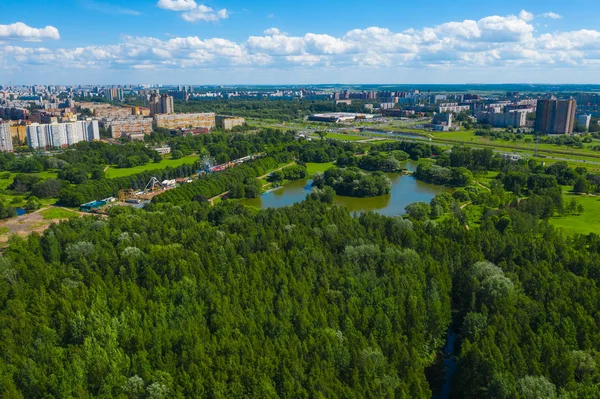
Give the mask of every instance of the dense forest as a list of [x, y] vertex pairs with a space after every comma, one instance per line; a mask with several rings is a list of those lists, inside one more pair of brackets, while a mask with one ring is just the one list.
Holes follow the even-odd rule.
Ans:
[[[366, 156], [356, 156], [366, 147], [326, 140], [310, 142], [296, 139], [292, 134], [267, 131], [252, 135], [221, 135], [173, 139], [182, 152], [201, 154], [207, 151], [226, 160], [253, 153], [268, 153], [259, 159], [163, 193], [143, 209], [112, 207], [108, 218], [92, 217], [75, 218], [24, 238], [13, 237], [0, 258], [0, 398], [187, 398], [431, 398], [433, 382], [430, 378], [449, 330], [457, 334], [457, 370], [452, 382], [452, 398], [539, 399], [597, 398], [600, 387], [600, 235], [565, 237], [546, 220], [556, 213], [571, 212], [561, 197], [561, 185], [572, 186], [576, 192], [598, 192], [600, 183], [598, 175], [560, 163], [548, 166], [534, 160], [510, 162], [490, 151], [457, 146], [446, 152], [427, 144], [403, 142], [376, 144]], [[406, 217], [386, 217], [372, 212], [353, 216], [345, 209], [332, 204], [334, 193], [360, 196], [379, 195], [388, 187], [384, 173], [374, 171], [396, 168], [398, 160], [428, 158], [417, 173], [423, 178], [459, 188], [407, 207]], [[120, 188], [143, 186], [151, 175], [167, 178], [189, 175], [198, 164], [112, 179], [102, 177], [74, 184], [63, 178], [45, 180], [28, 174], [16, 175], [11, 191], [58, 193], [62, 204], [75, 204], [116, 194]], [[314, 177], [315, 188], [302, 203], [285, 208], [259, 211], [228, 200], [211, 208], [207, 199], [229, 190], [232, 197], [252, 197], [261, 189], [257, 178], [294, 159], [299, 163], [272, 174], [270, 179], [293, 180], [307, 176], [303, 162], [338, 162], [338, 166]], [[468, 202], [485, 207], [479, 225], [469, 228], [460, 203]], [[80, 155], [68, 155], [62, 160], [72, 166], [100, 157], [99, 148]], [[498, 173], [485, 190], [471, 186], [471, 178], [491, 170]]]
[[459, 336], [458, 370], [453, 391], [454, 398], [517, 398], [592, 397], [598, 392], [597, 352], [600, 348], [599, 310], [600, 238], [596, 235], [566, 239], [544, 221], [512, 209], [489, 213], [479, 229], [468, 230], [455, 218], [439, 222], [366, 214], [353, 218], [345, 209], [312, 200], [287, 208], [257, 212], [230, 202], [210, 208], [206, 202], [156, 203], [146, 210], [114, 209], [108, 220], [89, 217], [72, 220], [25, 239], [14, 238], [0, 261], [0, 319], [1, 333], [0, 390], [2, 397], [65, 397], [76, 396], [139, 398], [203, 397], [359, 398], [364, 397], [429, 398], [432, 393], [424, 372], [434, 362], [452, 319]]
[[357, 101], [350, 105], [344, 104], [335, 104], [335, 102], [322, 100], [284, 100], [262, 99], [244, 99], [232, 98], [225, 100], [193, 100], [185, 102], [181, 101], [175, 101], [175, 111], [184, 113], [191, 112], [213, 112], [220, 114], [271, 119], [286, 121], [297, 119], [302, 119], [308, 114], [324, 112], [363, 112], [363, 102]]

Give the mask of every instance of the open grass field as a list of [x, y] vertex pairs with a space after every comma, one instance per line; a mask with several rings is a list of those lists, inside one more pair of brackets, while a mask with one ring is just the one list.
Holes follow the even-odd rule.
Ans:
[[[473, 130], [463, 130], [455, 132], [432, 132], [428, 133], [435, 141], [448, 142], [452, 142], [493, 147], [500, 149], [512, 150], [516, 152], [523, 151], [530, 153], [534, 153], [535, 147], [534, 142], [526, 142], [523, 140], [516, 141], [492, 140], [488, 137], [476, 136]], [[600, 159], [600, 153], [594, 151], [587, 147], [578, 149], [562, 145], [540, 143], [538, 148], [541, 153], [552, 154], [566, 158], [596, 160]], [[529, 138], [534, 139], [530, 135]]]
[[323, 172], [328, 169], [334, 166], [334, 162], [330, 162], [326, 163], [306, 163], [307, 171], [309, 177], [311, 177], [317, 172]]
[[65, 219], [77, 217], [80, 216], [76, 213], [60, 208], [49, 208], [44, 210], [40, 211], [40, 213], [43, 217], [44, 220]]
[[150, 170], [164, 169], [168, 167], [177, 167], [186, 164], [192, 164], [198, 160], [198, 156], [194, 155], [190, 155], [176, 160], [170, 159], [164, 159], [159, 163], [150, 163], [146, 165], [139, 166], [131, 168], [117, 168], [112, 166], [107, 169], [106, 173], [106, 177], [110, 178], [114, 178], [128, 176]]
[[332, 133], [327, 133], [326, 138], [349, 141], [356, 141], [365, 140], [369, 138], [370, 137], [366, 137], [357, 135], [348, 134]]
[[563, 193], [563, 200], [566, 206], [573, 198], [584, 206], [584, 212], [580, 215], [572, 215], [561, 217], [554, 217], [550, 219], [550, 224], [563, 229], [567, 234], [572, 235], [578, 233], [583, 234], [598, 233], [600, 225], [600, 197]]

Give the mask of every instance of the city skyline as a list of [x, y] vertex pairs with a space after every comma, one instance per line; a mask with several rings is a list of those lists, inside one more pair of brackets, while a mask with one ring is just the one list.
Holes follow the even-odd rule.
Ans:
[[469, 2], [458, 0], [451, 4], [434, 0], [424, 9], [411, 4], [382, 1], [346, 4], [334, 1], [323, 4], [311, 1], [298, 5], [261, 3], [249, 5], [236, 0], [222, 0], [203, 3], [192, 0], [153, 0], [121, 2], [110, 0], [73, 0], [64, 2], [60, 13], [41, 0], [29, 2], [40, 12], [30, 13], [17, 1], [9, 0], [0, 5], [0, 84], [135, 84], [274, 84], [440, 83], [600, 83], [600, 77], [594, 73], [600, 63], [600, 31], [595, 30], [592, 16], [600, 5], [587, 0], [576, 0], [567, 4], [552, 0], [543, 3], [511, 1], [466, 7]]

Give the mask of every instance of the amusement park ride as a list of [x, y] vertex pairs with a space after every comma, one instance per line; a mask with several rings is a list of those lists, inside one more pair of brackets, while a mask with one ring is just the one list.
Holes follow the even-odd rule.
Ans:
[[166, 188], [156, 177], [152, 177], [149, 181], [145, 187], [143, 191], [138, 191], [131, 189], [120, 190], [119, 195], [119, 201], [124, 202], [135, 200], [150, 200], [154, 196], [157, 191], [164, 191]]
[[[156, 177], [151, 177], [143, 190], [129, 189], [124, 189], [119, 191], [118, 199], [121, 203], [140, 204], [144, 201], [148, 201], [158, 194], [176, 186], [176, 180], [160, 182]], [[245, 162], [259, 158], [265, 155], [265, 153], [254, 154], [221, 164], [217, 165], [214, 159], [209, 155], [203, 156], [200, 161], [200, 169], [196, 171], [197, 175], [194, 177], [198, 178], [228, 169], [244, 163]], [[102, 212], [114, 199], [105, 199], [107, 200], [94, 201], [90, 203], [81, 205], [81, 209], [90, 212]], [[191, 178], [187, 178], [187, 181], [192, 182]]]

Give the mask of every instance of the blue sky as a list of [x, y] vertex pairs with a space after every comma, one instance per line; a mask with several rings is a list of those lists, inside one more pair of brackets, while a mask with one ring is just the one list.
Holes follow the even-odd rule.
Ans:
[[64, 0], [59, 4], [45, 0], [1, 0], [0, 5], [0, 83], [97, 84], [158, 83], [171, 84], [416, 83], [600, 83], [600, 33], [597, 29], [600, 2], [588, 0], [504, 1], [500, 2], [391, 0], [353, 1], [325, 0], [282, 1], [192, 0]]

